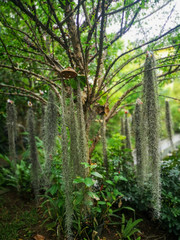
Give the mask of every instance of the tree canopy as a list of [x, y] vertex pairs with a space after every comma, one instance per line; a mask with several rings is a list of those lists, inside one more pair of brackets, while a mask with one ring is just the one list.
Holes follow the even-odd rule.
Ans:
[[[83, 101], [87, 130], [90, 123], [91, 115], [94, 111], [98, 113], [103, 106], [106, 113], [106, 122], [120, 111], [123, 105], [132, 104], [137, 96], [141, 95], [143, 64], [146, 55], [146, 51], [153, 51], [157, 57], [158, 80], [160, 84], [165, 81], [169, 81], [176, 77], [180, 68], [179, 59], [179, 50], [180, 46], [179, 37], [180, 24], [178, 24], [179, 17], [176, 10], [176, 0], [156, 0], [152, 1], [148, 0], [122, 0], [118, 1], [114, 0], [79, 0], [75, 1], [69, 0], [47, 0], [43, 1], [39, 0], [13, 0], [7, 1], [1, 1], [0, 23], [1, 21], [0, 30], [1, 74], [0, 93], [4, 95], [19, 95], [23, 97], [29, 97], [46, 104], [46, 96], [40, 94], [39, 90], [44, 91], [50, 87], [56, 92], [57, 96], [61, 97], [61, 80], [63, 79], [62, 70], [71, 67], [77, 74], [77, 78], [80, 79], [84, 97]], [[70, 79], [64, 84], [76, 88], [75, 80]], [[158, 28], [151, 24], [153, 18], [157, 22]], [[157, 21], [163, 17], [163, 22]], [[132, 39], [125, 39], [126, 35]], [[97, 142], [98, 136], [93, 140]], [[136, 35], [132, 37], [131, 32]]]

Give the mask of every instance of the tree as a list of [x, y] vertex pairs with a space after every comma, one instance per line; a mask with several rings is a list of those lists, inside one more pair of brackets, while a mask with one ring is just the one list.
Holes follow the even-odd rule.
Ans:
[[[90, 125], [103, 106], [109, 106], [110, 111], [106, 111], [105, 123], [118, 113], [128, 96], [135, 92], [142, 84], [139, 78], [143, 71], [140, 66], [141, 62], [144, 58], [144, 48], [148, 47], [155, 53], [161, 49], [170, 49], [168, 56], [158, 59], [158, 63], [157, 68], [163, 70], [158, 76], [158, 80], [162, 81], [166, 78], [179, 71], [180, 67], [178, 61], [180, 44], [178, 38], [180, 25], [175, 23], [171, 28], [167, 28], [167, 23], [170, 17], [174, 12], [174, 1], [165, 0], [161, 1], [138, 0], [134, 1], [130, 0], [126, 1], [105, 0], [89, 1], [82, 0], [74, 1], [70, 0], [58, 1], [11, 0], [2, 2], [0, 18], [1, 23], [0, 50], [2, 54], [0, 67], [3, 69], [11, 69], [13, 76], [17, 72], [21, 73], [20, 77], [24, 79], [5, 83], [7, 84], [0, 83], [1, 90], [1, 94], [6, 94], [26, 96], [33, 98], [45, 104], [47, 100], [37, 92], [41, 89], [46, 89], [48, 85], [61, 99], [61, 81], [63, 77], [62, 71], [69, 66], [77, 73], [77, 77], [81, 82], [81, 88], [83, 91], [83, 106], [86, 125], [87, 137]], [[144, 32], [144, 23], [149, 21], [152, 16], [163, 11], [169, 5], [169, 11], [165, 17], [165, 22], [161, 24], [160, 33], [155, 36], [148, 35], [148, 31]], [[134, 27], [140, 26], [140, 30], [145, 34], [143, 40], [129, 43], [128, 47], [123, 46], [122, 37], [130, 31]], [[89, 152], [91, 154], [96, 144], [99, 140], [100, 134], [94, 137], [92, 145]], [[108, 33], [109, 29], [115, 21], [119, 22], [117, 29], [112, 33]], [[71, 79], [65, 81], [66, 92], [69, 85], [75, 90], [74, 83]], [[133, 63], [137, 68], [131, 69]]]

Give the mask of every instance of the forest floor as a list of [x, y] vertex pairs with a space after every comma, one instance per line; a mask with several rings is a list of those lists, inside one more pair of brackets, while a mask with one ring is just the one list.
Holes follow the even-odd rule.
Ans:
[[[23, 198], [17, 192], [13, 191], [9, 191], [5, 193], [0, 193], [0, 240], [56, 240], [56, 233], [52, 231], [48, 231], [43, 223], [45, 220], [41, 208], [37, 207], [36, 203], [33, 199], [29, 200], [25, 195]], [[178, 238], [167, 233], [167, 231], [161, 229], [159, 225], [151, 220], [144, 214], [137, 213], [137, 218], [143, 218], [143, 222], [138, 225], [138, 229], [140, 229], [140, 235], [142, 240], [177, 240]], [[117, 234], [118, 229], [117, 226], [109, 226], [108, 228], [104, 229], [101, 238], [103, 240], [118, 240], [120, 239]]]

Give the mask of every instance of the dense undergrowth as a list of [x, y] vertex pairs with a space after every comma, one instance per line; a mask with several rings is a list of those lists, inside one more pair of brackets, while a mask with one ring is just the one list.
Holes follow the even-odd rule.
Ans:
[[[98, 239], [104, 229], [112, 225], [117, 225], [117, 231], [119, 235], [119, 239], [141, 239], [141, 234], [137, 224], [143, 219], [136, 219], [136, 211], [140, 211], [146, 213], [151, 219], [153, 216], [151, 206], [151, 194], [150, 187], [147, 182], [142, 192], [136, 180], [135, 169], [133, 166], [131, 156], [128, 149], [122, 149], [117, 143], [117, 137], [116, 141], [109, 142], [108, 154], [109, 162], [109, 173], [108, 177], [102, 164], [101, 155], [100, 157], [96, 151], [93, 156], [91, 164], [85, 164], [90, 170], [89, 174], [86, 178], [78, 177], [73, 181], [73, 190], [72, 194], [73, 200], [73, 234], [75, 239]], [[180, 235], [179, 218], [180, 220], [180, 200], [179, 196], [180, 190], [179, 180], [180, 176], [180, 149], [170, 156], [166, 157], [161, 163], [161, 182], [162, 194], [161, 198], [162, 204], [161, 216], [158, 221], [160, 226], [176, 236]], [[65, 233], [65, 199], [63, 186], [61, 162], [56, 154], [52, 167], [52, 186], [45, 192], [41, 190], [41, 208], [44, 214], [45, 219], [44, 224], [49, 231], [54, 231], [61, 240]], [[10, 186], [16, 188], [19, 193], [23, 196], [29, 197], [33, 197], [32, 188], [30, 181], [30, 165], [28, 162], [25, 153], [25, 158], [19, 162], [14, 175], [11, 167], [0, 167], [0, 183], [1, 189], [6, 188]], [[132, 217], [128, 219], [127, 215], [128, 211]], [[38, 147], [40, 152], [42, 147], [40, 144]], [[1, 156], [7, 161], [9, 162], [7, 157]]]

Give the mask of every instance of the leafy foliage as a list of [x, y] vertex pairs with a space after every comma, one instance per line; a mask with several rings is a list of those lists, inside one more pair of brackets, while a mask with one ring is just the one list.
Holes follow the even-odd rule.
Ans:
[[180, 161], [180, 150], [179, 148], [178, 152], [174, 152], [173, 155], [164, 159], [162, 167], [162, 203], [163, 207], [161, 212], [162, 216], [162, 219], [164, 226], [168, 227], [169, 231], [172, 232], [178, 236], [180, 233], [179, 221], [180, 217], [180, 186], [179, 182], [180, 174], [180, 169], [179, 165]]
[[[179, 231], [179, 219], [180, 215], [179, 208], [180, 204], [179, 199], [179, 193], [180, 189], [179, 180], [180, 172], [179, 165], [180, 153], [179, 149], [178, 152], [174, 152], [171, 156], [164, 159], [161, 166], [162, 170], [161, 178], [162, 192], [162, 198], [161, 196], [162, 205], [160, 221], [162, 226], [167, 229], [171, 232], [178, 236], [180, 232]], [[147, 182], [144, 186], [143, 193], [137, 184], [136, 178], [132, 178], [124, 185], [118, 186], [118, 190], [121, 191], [124, 196], [123, 198], [131, 205], [140, 211], [144, 211], [148, 212], [150, 217], [152, 215], [151, 202], [152, 197], [151, 192], [151, 186]]]
[[0, 155], [0, 157], [6, 161], [8, 163], [9, 167], [1, 167], [0, 170], [0, 188], [5, 188], [9, 186], [15, 188], [22, 194], [24, 194], [24, 195], [32, 192], [32, 189], [30, 175], [30, 171], [31, 165], [26, 162], [25, 160], [21, 160], [20, 163], [18, 163], [17, 162], [15, 172], [14, 170], [14, 166], [10, 160], [6, 156]]

